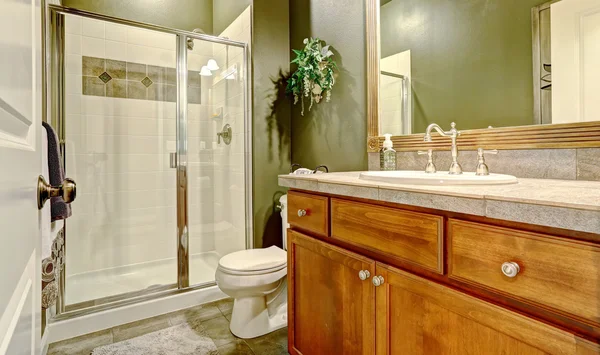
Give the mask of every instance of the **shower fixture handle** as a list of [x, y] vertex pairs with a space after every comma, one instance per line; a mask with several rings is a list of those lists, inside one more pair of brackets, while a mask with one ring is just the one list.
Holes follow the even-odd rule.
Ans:
[[227, 124], [223, 127], [222, 131], [217, 133], [218, 142], [216, 143], [220, 144], [221, 140], [221, 138], [223, 138], [223, 142], [227, 145], [231, 144], [232, 136], [232, 130], [231, 125]]

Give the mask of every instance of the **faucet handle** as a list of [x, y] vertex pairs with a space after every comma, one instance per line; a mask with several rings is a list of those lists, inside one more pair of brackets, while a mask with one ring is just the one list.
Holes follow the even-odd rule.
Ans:
[[478, 163], [476, 169], [476, 175], [480, 176], [484, 176], [489, 175], [489, 168], [485, 162], [484, 153], [491, 154], [498, 154], [498, 150], [497, 149], [489, 150], [485, 150], [482, 148], [478, 148]]
[[451, 123], [451, 128], [450, 133], [453, 134], [451, 133], [456, 133], [456, 136], [460, 136], [461, 135], [461, 131], [457, 130], [456, 127], [456, 123], [454, 122]]
[[427, 154], [428, 158], [428, 162], [426, 166], [425, 171], [427, 173], [436, 173], [436, 168], [433, 162], [433, 149], [429, 149], [425, 151], [417, 151], [418, 155], [423, 155]]
[[496, 149], [486, 150], [482, 148], [478, 148], [478, 156], [482, 156], [481, 157], [485, 154], [498, 154], [498, 150]]

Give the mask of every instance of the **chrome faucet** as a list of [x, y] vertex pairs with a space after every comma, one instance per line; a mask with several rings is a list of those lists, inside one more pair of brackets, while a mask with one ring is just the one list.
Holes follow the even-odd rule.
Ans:
[[478, 163], [476, 169], [476, 175], [479, 176], [486, 176], [490, 174], [489, 172], [489, 168], [485, 162], [484, 153], [491, 154], [498, 154], [498, 150], [494, 149], [495, 150], [485, 150], [482, 148], [478, 148]]
[[427, 154], [428, 158], [428, 161], [425, 170], [426, 173], [436, 173], [436, 168], [433, 162], [433, 150], [431, 149], [426, 150], [428, 151], [417, 151], [418, 155], [423, 155]]
[[456, 125], [453, 121], [451, 124], [451, 129], [448, 131], [443, 131], [439, 125], [434, 123], [431, 124], [427, 127], [424, 138], [424, 142], [432, 142], [431, 132], [434, 128], [441, 136], [450, 138], [452, 143], [451, 148], [452, 162], [449, 168], [449, 174], [455, 175], [462, 174], [462, 169], [461, 165], [457, 162], [458, 156], [457, 139], [461, 132], [456, 129]]

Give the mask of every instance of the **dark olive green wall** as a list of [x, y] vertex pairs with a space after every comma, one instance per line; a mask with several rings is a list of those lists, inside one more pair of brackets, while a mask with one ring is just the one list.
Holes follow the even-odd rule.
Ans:
[[290, 55], [289, 50], [289, 0], [254, 0], [253, 7], [253, 101], [253, 159], [254, 179], [253, 202], [255, 247], [281, 245], [281, 220], [279, 212], [275, 210], [276, 202], [285, 189], [278, 186], [278, 175], [289, 171], [290, 163], [290, 101], [284, 96], [284, 83], [282, 78], [289, 70]]
[[484, 128], [490, 126], [509, 126], [533, 124], [532, 38], [531, 31], [531, 8], [548, 0], [479, 0], [459, 1], [437, 0], [394, 0], [381, 7], [381, 53], [384, 57], [410, 49], [411, 53], [414, 120], [413, 133], [423, 132], [429, 123], [435, 122], [447, 129], [452, 121], [456, 121], [459, 129]]
[[352, 0], [290, 0], [290, 35], [292, 48], [299, 49], [303, 47], [302, 40], [309, 36], [321, 38], [333, 47], [334, 57], [340, 69], [332, 94], [331, 103], [323, 102], [314, 106], [311, 112], [306, 109], [305, 115], [301, 117], [299, 104], [292, 109], [292, 161], [313, 169], [318, 164], [325, 164], [333, 171], [367, 170], [366, 139], [366, 53], [364, 1]]
[[213, 12], [212, 16], [213, 26], [213, 33], [217, 35], [227, 28], [249, 5], [252, 5], [253, 1], [251, 0], [214, 0], [213, 5]]
[[162, 26], [187, 30], [192, 30], [195, 28], [200, 28], [211, 35], [213, 27], [213, 0], [154, 0], [151, 2], [147, 0], [62, 0], [62, 4], [66, 6], [104, 14], [109, 16], [118, 17], [141, 22], [145, 22]]

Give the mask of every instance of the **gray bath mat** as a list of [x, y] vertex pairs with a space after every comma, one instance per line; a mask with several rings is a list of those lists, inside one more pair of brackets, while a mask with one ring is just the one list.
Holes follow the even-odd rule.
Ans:
[[192, 326], [186, 323], [175, 326], [134, 338], [116, 343], [99, 347], [93, 350], [92, 355], [198, 355], [217, 355], [218, 353], [216, 346], [212, 339], [208, 336], [200, 324]]

